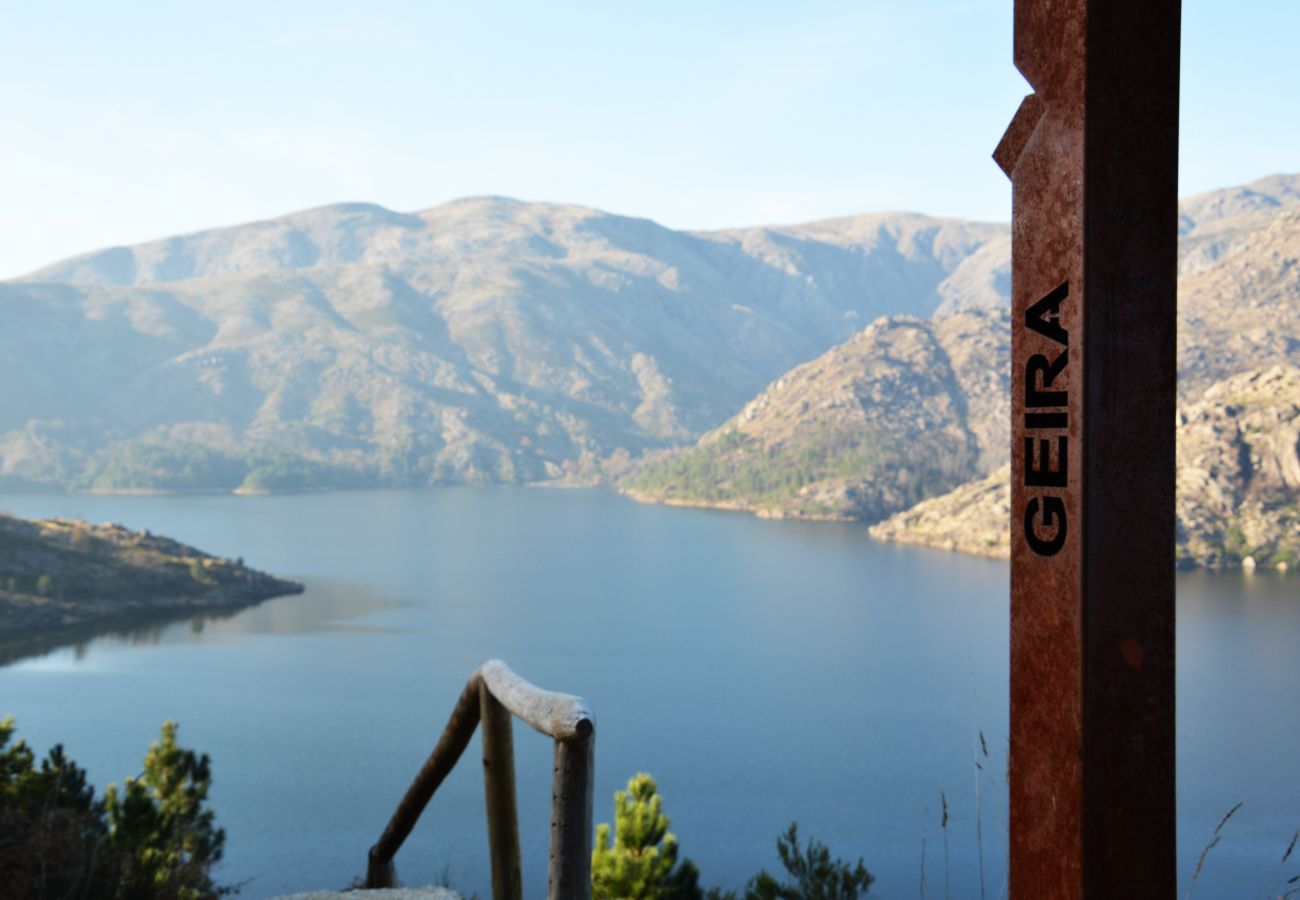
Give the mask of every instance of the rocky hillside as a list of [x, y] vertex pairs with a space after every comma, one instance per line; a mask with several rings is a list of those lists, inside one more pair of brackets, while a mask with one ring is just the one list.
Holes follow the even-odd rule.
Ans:
[[1186, 198], [1179, 203], [1180, 275], [1191, 275], [1208, 268], [1240, 246], [1242, 242], [1255, 232], [1267, 226], [1277, 214], [1287, 208], [1300, 205], [1300, 175], [1274, 175], [1244, 185], [1211, 191]]
[[847, 342], [782, 376], [724, 425], [704, 436], [694, 448], [670, 452], [652, 460], [623, 483], [624, 490], [639, 500], [751, 510], [765, 515], [876, 520], [987, 472], [1005, 456], [1008, 388], [1009, 321], [1006, 312], [972, 311], [933, 320], [897, 316], [878, 320]]
[[26, 520], [0, 514], [0, 641], [143, 613], [226, 610], [246, 606], [274, 596], [301, 592], [303, 586], [246, 567], [242, 561], [214, 557], [176, 541], [110, 524], [96, 525], [69, 519]]
[[[1179, 279], [1179, 346], [1180, 386], [1184, 398], [1195, 397], [1211, 384], [1242, 371], [1278, 361], [1300, 366], [1300, 205], [1292, 205], [1270, 214], [1247, 214], [1246, 220], [1259, 225], [1252, 230], [1244, 230], [1213, 264], [1198, 268]], [[1241, 224], [1240, 217], [1230, 220]]]
[[683, 234], [646, 221], [570, 206], [478, 197], [408, 215], [365, 204], [339, 205], [262, 222], [88, 254], [0, 286], [0, 479], [77, 488], [262, 488], [542, 480], [562, 475], [588, 460], [685, 442], [725, 420], [771, 380], [887, 314], [929, 315], [944, 305], [998, 305], [1006, 302], [1006, 227], [904, 214], [869, 215], [794, 226]]
[[944, 495], [928, 499], [871, 526], [868, 532], [877, 539], [926, 546], [972, 554], [1008, 558], [1010, 553], [1010, 464], [983, 478], [973, 480]]
[[[1295, 567], [1300, 559], [1300, 368], [1277, 365], [1266, 370], [1243, 373], [1211, 386], [1200, 400], [1179, 408], [1177, 432], [1177, 554], [1180, 565], [1213, 567], [1262, 566]], [[1009, 556], [1009, 467], [1004, 467], [992, 475], [925, 502], [870, 528], [876, 538], [997, 556]]]
[[[702, 438], [694, 448], [660, 454], [623, 482], [631, 496], [650, 501], [754, 510], [763, 514], [877, 520], [972, 479], [985, 477], [1007, 461], [1009, 323], [970, 303], [960, 315], [943, 315], [943, 310], [964, 304], [945, 302], [931, 321], [897, 318], [879, 321], [839, 347], [777, 379], [734, 419]], [[1179, 285], [1180, 390], [1185, 402], [1216, 381], [1281, 360], [1300, 365], [1300, 177], [1278, 177], [1189, 199], [1182, 204], [1182, 275]], [[969, 500], [983, 503], [993, 495], [972, 485]], [[962, 265], [976, 265], [975, 254]]]
[[1200, 401], [1180, 409], [1178, 433], [1178, 526], [1180, 559], [1207, 566], [1238, 565], [1249, 558], [1251, 564], [1295, 566], [1300, 559], [1300, 367], [1276, 366], [1265, 370], [1241, 374], [1211, 386]]

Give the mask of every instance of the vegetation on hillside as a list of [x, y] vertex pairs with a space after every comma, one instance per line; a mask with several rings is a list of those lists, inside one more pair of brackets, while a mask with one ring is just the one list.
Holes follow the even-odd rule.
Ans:
[[943, 492], [970, 471], [973, 454], [961, 452], [935, 458], [915, 458], [895, 446], [856, 439], [849, 433], [832, 434], [821, 440], [818, 433], [807, 434], [794, 445], [768, 447], [734, 429], [724, 432], [717, 441], [654, 457], [620, 484], [623, 489], [642, 499], [721, 506], [735, 505], [743, 508], [801, 516], [836, 518], [846, 515], [842, 506], [805, 489], [822, 483], [837, 489], [839, 484], [868, 479], [876, 471], [889, 470], [892, 490], [906, 506]]
[[666, 455], [648, 464], [625, 482], [625, 487], [648, 495], [713, 502], [744, 501], [762, 507], [774, 508], [795, 498], [803, 487], [821, 480], [849, 476], [869, 469], [882, 459], [882, 449], [853, 441], [842, 435], [819, 441], [812, 435], [797, 448], [770, 449], [738, 430], [732, 429], [723, 433], [715, 442]]
[[[298, 491], [361, 486], [381, 477], [378, 471], [369, 477], [363, 472], [331, 465], [279, 447], [217, 449], [192, 441], [161, 437], [116, 443], [85, 459], [80, 472], [65, 479], [72, 488], [99, 491], [203, 491], [207, 490]], [[402, 482], [393, 472], [386, 472], [385, 479]]]

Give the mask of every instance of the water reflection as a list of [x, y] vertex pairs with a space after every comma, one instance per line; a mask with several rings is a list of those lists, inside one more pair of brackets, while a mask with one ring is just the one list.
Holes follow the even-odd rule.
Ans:
[[219, 642], [243, 635], [292, 635], [329, 632], [362, 634], [392, 632], [399, 629], [361, 620], [375, 613], [402, 607], [401, 600], [375, 592], [375, 588], [337, 581], [312, 579], [302, 594], [282, 596], [237, 610], [210, 610], [197, 613], [190, 610], [163, 610], [125, 615], [108, 620], [49, 630], [0, 641], [0, 667], [66, 650], [66, 662], [83, 663], [92, 652], [163, 644]]

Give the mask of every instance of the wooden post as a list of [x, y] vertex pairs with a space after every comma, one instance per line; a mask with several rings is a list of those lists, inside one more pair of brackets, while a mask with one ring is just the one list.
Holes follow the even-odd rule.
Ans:
[[369, 851], [366, 888], [395, 887], [396, 878], [391, 861], [432, 796], [461, 755], [481, 719], [483, 723], [483, 758], [489, 843], [492, 863], [494, 900], [521, 900], [522, 888], [511, 718], [513, 714], [555, 741], [548, 895], [553, 900], [591, 900], [590, 869], [592, 846], [592, 782], [595, 721], [591, 711], [580, 697], [541, 690], [518, 676], [499, 660], [489, 660], [471, 676], [436, 746], [398, 806], [378, 842]]
[[480, 717], [479, 679], [477, 673], [468, 682], [459, 699], [437, 744], [399, 804], [379, 840], [369, 851], [366, 888], [393, 887], [395, 879], [391, 862], [437, 788], [452, 769], [471, 739]]
[[511, 714], [493, 695], [486, 682], [480, 680], [481, 733], [488, 834], [492, 875], [493, 900], [522, 900], [522, 888]]
[[594, 730], [587, 736], [555, 741], [551, 833], [547, 900], [591, 900], [591, 864], [593, 829]]
[[1174, 465], [1178, 107], [1180, 0], [1015, 0], [1015, 65], [1033, 86], [994, 155], [1013, 183], [1012, 314], [1012, 518], [1010, 806], [1010, 898], [1019, 900], [1171, 900], [1176, 893], [1174, 693]]

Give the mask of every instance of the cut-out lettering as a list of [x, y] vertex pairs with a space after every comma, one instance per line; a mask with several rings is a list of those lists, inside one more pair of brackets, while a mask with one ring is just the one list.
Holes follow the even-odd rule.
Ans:
[[[1070, 398], [1067, 378], [1063, 377], [1069, 364], [1068, 331], [1061, 323], [1064, 303], [1069, 299], [1069, 283], [1067, 279], [1025, 311], [1025, 327], [1062, 348], [1054, 353], [1033, 353], [1025, 360], [1023, 432], [1035, 431], [1035, 435], [1023, 435], [1022, 483], [1025, 488], [1057, 492], [1029, 497], [1026, 504], [1023, 519], [1023, 533], [1030, 550], [1041, 556], [1053, 556], [1063, 548], [1067, 533], [1067, 515], [1064, 497], [1059, 493], [1069, 488]], [[1053, 408], [1063, 411], [1041, 412], [1044, 408]], [[1053, 431], [1060, 432], [1055, 435], [1043, 435]]]
[[[1024, 485], [1035, 487], [1066, 487], [1068, 483], [1067, 467], [1068, 463], [1068, 436], [1063, 434], [1058, 437], [1056, 442], [1055, 467], [1051, 458], [1051, 441], [1028, 437], [1024, 437], [1025, 465]], [[1035, 444], [1039, 452], [1035, 456]]]
[[1045, 390], [1065, 368], [1068, 363], [1068, 351], [1061, 351], [1052, 361], [1042, 354], [1035, 354], [1027, 360], [1025, 374], [1025, 404], [1026, 408], [1059, 407], [1068, 406], [1068, 393], [1064, 391], [1053, 391]]
[[1069, 295], [1069, 282], [1065, 281], [1027, 309], [1025, 316], [1025, 326], [1063, 346], [1068, 346], [1068, 331], [1060, 323], [1059, 308]]
[[[1041, 515], [1040, 511], [1040, 498], [1032, 498], [1027, 505], [1024, 520], [1024, 532], [1029, 547], [1040, 556], [1052, 556], [1059, 552], [1064, 545], [1067, 532], [1067, 522], [1064, 502], [1062, 498], [1054, 496], [1041, 497]], [[1044, 535], [1054, 528], [1054, 533], [1049, 536]]]

